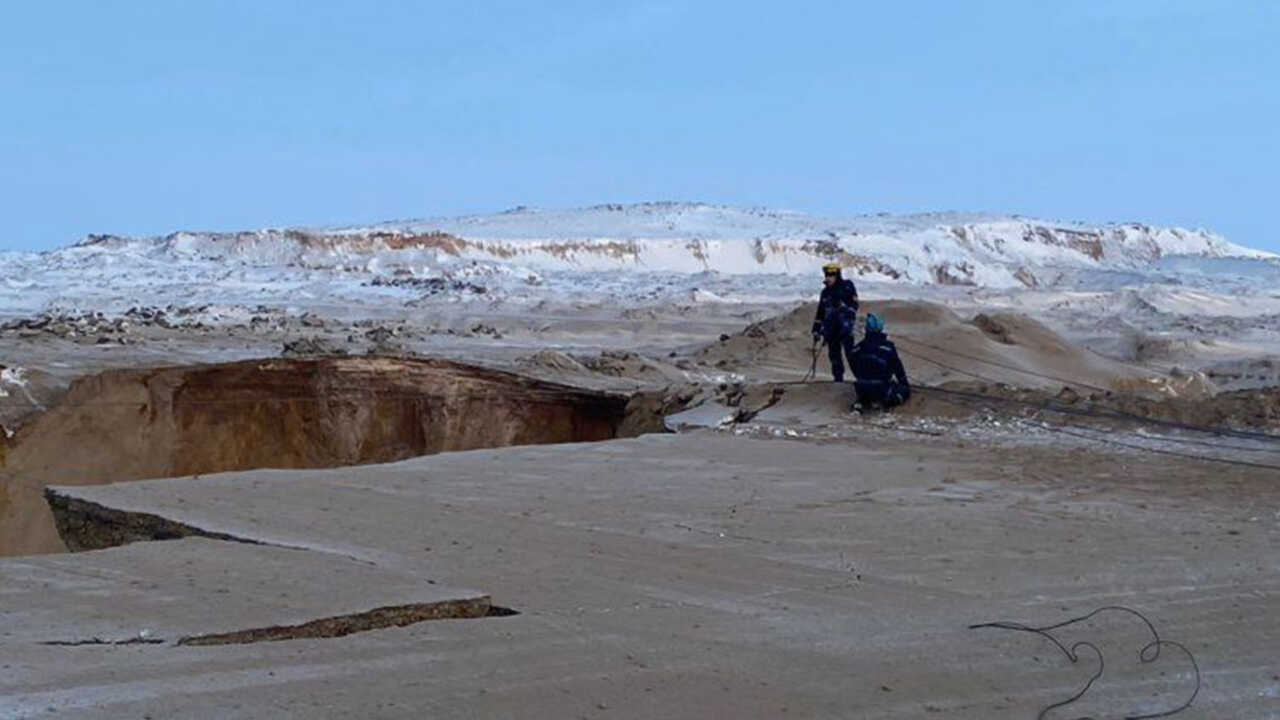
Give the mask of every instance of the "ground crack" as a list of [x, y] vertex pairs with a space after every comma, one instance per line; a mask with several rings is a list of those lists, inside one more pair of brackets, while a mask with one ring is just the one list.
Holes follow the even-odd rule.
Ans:
[[106, 640], [96, 637], [86, 640], [65, 640], [43, 641], [40, 645], [57, 646], [118, 645], [151, 644], [163, 644], [165, 640], [158, 638], [136, 637], [120, 640]]
[[[173, 540], [188, 537], [199, 537], [225, 541], [311, 551], [316, 549], [303, 546], [263, 541], [204, 529], [145, 512], [120, 510], [61, 494], [52, 488], [45, 488], [45, 498], [52, 512], [59, 535], [70, 552], [106, 549], [136, 542]], [[373, 561], [350, 555], [322, 550], [366, 565], [377, 565]]]
[[140, 541], [172, 540], [187, 537], [198, 537], [259, 545], [270, 544], [259, 541], [218, 532], [208, 531], [148, 513], [118, 510], [95, 503], [63, 495], [50, 488], [45, 488], [46, 500], [53, 514], [59, 535], [71, 552], [106, 549]]
[[197, 646], [239, 644], [300, 639], [343, 637], [350, 634], [392, 627], [401, 627], [430, 620], [467, 619], [516, 615], [516, 611], [492, 605], [488, 596], [481, 598], [420, 603], [378, 608], [363, 612], [318, 619], [299, 624], [263, 627], [229, 632], [183, 637], [175, 644]]
[[[300, 639], [337, 638], [356, 633], [394, 627], [401, 627], [432, 620], [473, 619], [519, 615], [518, 611], [492, 604], [488, 595], [479, 598], [418, 603], [383, 607], [363, 612], [322, 618], [294, 625], [280, 625], [182, 637], [173, 644], [177, 646], [200, 646], [242, 644]], [[166, 644], [166, 639], [138, 636], [125, 639], [112, 640], [95, 637], [85, 640], [60, 640], [42, 641], [40, 645], [72, 647], [87, 646], [154, 645]]]

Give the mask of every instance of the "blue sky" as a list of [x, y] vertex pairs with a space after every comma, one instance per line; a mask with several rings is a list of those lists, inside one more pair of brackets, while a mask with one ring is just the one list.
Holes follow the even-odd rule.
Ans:
[[1273, 205], [1280, 163], [1280, 3], [1263, 0], [867, 2], [383, 2], [276, 1], [164, 2], [103, 0], [9, 4], [0, 32], [0, 249], [46, 249], [71, 243], [87, 233], [154, 234], [177, 230], [325, 224], [494, 211], [521, 204], [555, 207], [653, 200], [686, 200], [779, 207], [832, 215], [935, 210], [1005, 211], [1060, 219], [1137, 221], [1212, 228], [1243, 244], [1280, 250]]

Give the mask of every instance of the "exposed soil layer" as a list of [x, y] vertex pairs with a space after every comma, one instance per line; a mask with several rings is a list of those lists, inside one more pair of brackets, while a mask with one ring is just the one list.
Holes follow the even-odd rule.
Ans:
[[256, 541], [216, 532], [211, 532], [151, 514], [138, 512], [126, 512], [60, 494], [52, 489], [45, 489], [45, 496], [52, 513], [58, 534], [68, 550], [75, 552], [104, 549], [140, 541], [172, 540], [192, 536], [228, 541], [256, 543]]
[[181, 638], [177, 645], [225, 645], [313, 638], [336, 638], [354, 633], [393, 627], [402, 627], [424, 621], [446, 619], [472, 619], [489, 617], [492, 606], [488, 595], [480, 598], [444, 601], [378, 608], [365, 612], [319, 619], [295, 625], [276, 626]]
[[577, 389], [445, 360], [380, 357], [336, 358], [276, 359], [184, 367], [109, 371], [74, 382], [62, 403], [22, 428], [0, 469], [0, 555], [54, 552], [64, 549], [40, 490], [47, 485], [80, 485], [259, 468], [317, 468], [383, 462], [439, 452], [528, 444], [595, 441], [616, 437], [624, 420], [628, 397]]

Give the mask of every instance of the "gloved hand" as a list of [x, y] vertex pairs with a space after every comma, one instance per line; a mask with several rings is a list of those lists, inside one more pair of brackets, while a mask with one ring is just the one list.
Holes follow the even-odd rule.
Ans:
[[821, 334], [815, 330], [812, 334], [813, 341], [816, 345], [821, 339]]
[[811, 331], [813, 338], [814, 336], [815, 341], [819, 339], [821, 335], [821, 323], [814, 321]]

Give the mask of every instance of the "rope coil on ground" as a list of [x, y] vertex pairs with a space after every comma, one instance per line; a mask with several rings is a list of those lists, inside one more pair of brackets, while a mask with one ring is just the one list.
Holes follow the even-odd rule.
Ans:
[[[1012, 621], [995, 621], [969, 625], [968, 629], [979, 629], [990, 628], [1032, 633], [1050, 640], [1064, 655], [1073, 664], [1079, 661], [1078, 648], [1090, 648], [1098, 657], [1098, 669], [1080, 690], [1070, 697], [1046, 706], [1037, 716], [1037, 720], [1041, 720], [1052, 711], [1076, 702], [1086, 695], [1092, 686], [1104, 673], [1105, 663], [1102, 651], [1092, 642], [1080, 641], [1068, 646], [1053, 634], [1055, 630], [1086, 621], [1105, 612], [1119, 612], [1131, 614], [1142, 620], [1153, 639], [1139, 650], [1139, 663], [1148, 664], [1158, 660], [1162, 646], [1174, 647], [1186, 655], [1191, 664], [1194, 674], [1195, 686], [1190, 696], [1181, 704], [1171, 709], [1151, 713], [1129, 714], [1122, 716], [1127, 720], [1146, 720], [1174, 715], [1190, 707], [1201, 689], [1201, 673], [1193, 653], [1182, 643], [1161, 639], [1153, 623], [1144, 614], [1125, 606], [1103, 606], [1087, 614], [1049, 625], [1032, 626]], [[1076, 720], [1092, 720], [1090, 715]]]

